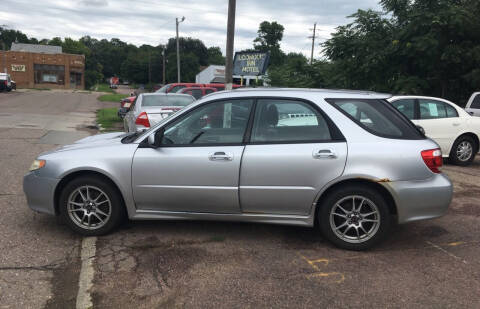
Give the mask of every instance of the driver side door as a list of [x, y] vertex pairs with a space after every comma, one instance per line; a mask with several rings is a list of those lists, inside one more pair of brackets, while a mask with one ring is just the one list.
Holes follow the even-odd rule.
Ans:
[[144, 210], [179, 212], [226, 213], [240, 213], [239, 192], [239, 180], [240, 164], [245, 145], [243, 141], [254, 100], [233, 100], [233, 99], [213, 102], [202, 105], [171, 121], [165, 125], [165, 131], [161, 146], [155, 149], [139, 147], [134, 156], [132, 167], [132, 177], [133, 193], [137, 209]]

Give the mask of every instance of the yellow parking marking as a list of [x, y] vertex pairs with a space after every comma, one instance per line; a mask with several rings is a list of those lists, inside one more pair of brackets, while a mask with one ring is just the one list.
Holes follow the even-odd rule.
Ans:
[[304, 256], [300, 254], [299, 255], [316, 271], [313, 273], [305, 275], [307, 279], [316, 278], [336, 277], [339, 278], [333, 282], [340, 283], [342, 283], [345, 279], [345, 277], [343, 273], [337, 272], [325, 272], [321, 270], [319, 266], [323, 267], [327, 267], [328, 266], [330, 261], [329, 260], [325, 258], [315, 259], [309, 259]]
[[455, 242], [447, 243], [447, 246], [456, 246], [464, 244], [464, 242], [462, 241], [457, 241], [459, 242]]

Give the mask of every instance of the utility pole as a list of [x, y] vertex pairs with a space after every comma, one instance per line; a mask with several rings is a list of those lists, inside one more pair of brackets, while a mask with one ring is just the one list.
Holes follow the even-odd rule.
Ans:
[[231, 90], [233, 86], [232, 87], [233, 81], [233, 52], [234, 42], [235, 22], [235, 18], [236, 0], [229, 0], [228, 9], [227, 33], [226, 52], [225, 78], [225, 90]]
[[178, 17], [177, 19], [176, 17], [176, 41], [177, 59], [177, 82], [179, 83], [181, 82], [180, 67], [180, 62], [179, 43], [179, 23], [183, 22], [185, 19], [185, 17], [181, 17], [183, 18], [179, 21]]
[[166, 67], [165, 52], [165, 47], [162, 52], [163, 60], [163, 67], [162, 65], [163, 73], [163, 85], [165, 85], [166, 81], [165, 77]]
[[[310, 60], [310, 65], [312, 65], [313, 61], [314, 47], [316, 35], [316, 23], [315, 21], [313, 31], [313, 35], [308, 37], [308, 38], [312, 38], [311, 57]], [[311, 28], [310, 30], [312, 30]]]

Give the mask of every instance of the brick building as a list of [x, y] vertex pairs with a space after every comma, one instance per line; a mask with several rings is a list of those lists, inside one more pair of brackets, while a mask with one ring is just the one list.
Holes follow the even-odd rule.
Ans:
[[11, 50], [7, 51], [0, 51], [0, 63], [2, 73], [6, 69], [16, 83], [18, 88], [33, 88], [84, 89], [84, 75], [85, 55], [69, 54], [62, 53], [62, 48], [59, 46], [37, 45], [33, 44], [12, 43]]

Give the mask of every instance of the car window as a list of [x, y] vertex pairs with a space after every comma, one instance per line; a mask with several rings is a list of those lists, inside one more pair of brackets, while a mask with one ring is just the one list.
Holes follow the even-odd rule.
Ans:
[[407, 117], [412, 120], [413, 118], [414, 120], [415, 108], [415, 100], [413, 99], [403, 99], [392, 102], [392, 105], [396, 108]]
[[186, 88], [186, 86], [184, 85], [176, 85], [178, 86], [174, 86], [170, 92], [171, 93], [175, 93], [179, 91], [181, 89]]
[[166, 127], [164, 137], [161, 144], [181, 145], [216, 144], [221, 145], [242, 143], [253, 103], [253, 100], [230, 100], [211, 103], [199, 107], [191, 111], [185, 116]]
[[142, 107], [153, 106], [186, 106], [194, 101], [191, 97], [178, 95], [144, 95], [142, 99], [142, 104], [141, 102]]
[[202, 96], [202, 90], [200, 89], [194, 89], [191, 91], [191, 95], [197, 99], [200, 99]]
[[260, 99], [257, 104], [251, 139], [252, 142], [272, 142], [307, 141], [330, 140], [331, 136], [327, 123], [321, 114], [308, 104], [304, 102], [290, 100]]
[[477, 94], [473, 101], [472, 102], [470, 108], [480, 109], [480, 94]]
[[406, 119], [394, 108], [387, 102], [383, 100], [373, 99], [327, 99], [327, 101], [337, 108], [356, 123], [369, 132], [382, 137], [404, 139], [422, 139], [424, 138], [418, 131], [413, 124]]
[[169, 84], [167, 84], [165, 85], [156, 91], [157, 92], [166, 93], [168, 89], [169, 89], [171, 85]]
[[447, 115], [447, 117], [458, 117], [458, 113], [455, 108], [449, 105], [450, 104], [445, 104], [446, 111]]
[[444, 103], [439, 101], [424, 99], [420, 99], [419, 101], [420, 119], [433, 119], [446, 118], [447, 116], [446, 107], [444, 106], [448, 105]]
[[206, 89], [205, 92], [205, 94], [209, 94], [214, 92], [214, 90], [210, 89]]

